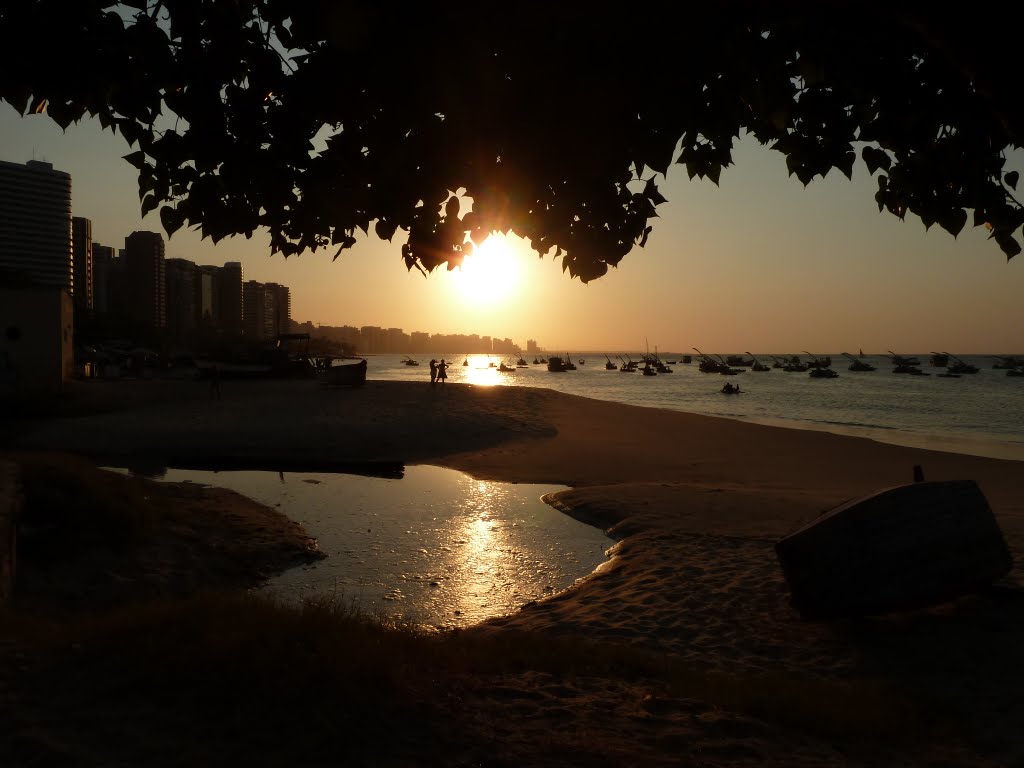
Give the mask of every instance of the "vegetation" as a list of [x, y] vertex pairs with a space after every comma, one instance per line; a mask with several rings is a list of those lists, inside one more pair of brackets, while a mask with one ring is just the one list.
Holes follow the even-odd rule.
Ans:
[[[647, 239], [664, 197], [657, 184], [675, 162], [690, 176], [718, 182], [736, 138], [748, 134], [786, 156], [788, 171], [806, 184], [836, 169], [850, 177], [858, 154], [878, 180], [877, 205], [900, 219], [910, 213], [955, 235], [969, 223], [985, 227], [1008, 258], [1019, 253], [1024, 210], [1014, 195], [1019, 172], [1006, 169], [1007, 152], [1021, 147], [1023, 133], [1011, 23], [965, 18], [961, 10], [857, 3], [643, 3], [606, 5], [532, 2], [474, 7], [429, 3], [412, 6], [327, 0], [241, 0], [229, 3], [179, 1], [11, 0], [0, 7], [0, 96], [22, 113], [46, 113], [62, 126], [92, 114], [134, 148], [125, 158], [138, 169], [142, 211], [157, 210], [168, 234], [187, 225], [214, 239], [268, 229], [273, 250], [286, 256], [321, 247], [349, 248], [361, 232], [389, 240], [402, 230], [404, 264], [426, 271], [459, 265], [467, 249], [494, 231], [516, 233], [583, 282], [599, 277]], [[24, 45], [43, 29], [47, 45]]]

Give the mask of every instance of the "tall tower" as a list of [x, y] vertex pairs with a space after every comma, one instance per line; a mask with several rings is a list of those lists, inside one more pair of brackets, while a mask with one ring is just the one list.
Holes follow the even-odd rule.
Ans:
[[162, 236], [158, 233], [143, 231], [135, 231], [125, 239], [124, 276], [126, 292], [123, 308], [130, 319], [146, 327], [158, 329], [166, 327], [166, 295], [165, 248]]
[[72, 217], [74, 306], [76, 312], [88, 314], [93, 311], [95, 304], [94, 271], [94, 256], [92, 236], [92, 223], [90, 219], [79, 217]]
[[243, 270], [240, 262], [228, 262], [221, 268], [218, 281], [218, 305], [220, 326], [225, 334], [231, 336], [241, 336], [243, 332], [244, 309], [243, 292]]
[[166, 323], [171, 341], [183, 345], [197, 326], [196, 294], [197, 266], [194, 262], [181, 258], [172, 258], [165, 261], [166, 289]]
[[51, 164], [32, 160], [23, 165], [0, 160], [0, 280], [21, 281], [73, 291], [71, 192], [71, 178], [69, 174], [54, 170]]
[[115, 299], [114, 281], [114, 272], [116, 268], [116, 258], [115, 249], [111, 246], [107, 246], [94, 242], [92, 246], [93, 260], [93, 307], [96, 313], [107, 313], [112, 311]]

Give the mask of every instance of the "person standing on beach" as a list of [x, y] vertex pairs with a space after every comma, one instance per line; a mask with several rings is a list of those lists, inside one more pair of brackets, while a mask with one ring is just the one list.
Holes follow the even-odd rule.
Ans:
[[431, 384], [434, 385], [437, 377], [438, 370], [437, 361], [434, 359], [430, 359], [430, 376]]
[[441, 359], [437, 366], [437, 377], [439, 381], [443, 384], [446, 380], [447, 376], [446, 373], [447, 365], [444, 359]]

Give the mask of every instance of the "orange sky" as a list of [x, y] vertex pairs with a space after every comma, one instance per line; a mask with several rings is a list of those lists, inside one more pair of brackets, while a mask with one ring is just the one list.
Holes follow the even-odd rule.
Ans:
[[[696, 346], [707, 352], [830, 353], [863, 348], [867, 353], [949, 351], [955, 354], [1024, 353], [1024, 255], [1008, 263], [984, 230], [966, 229], [956, 241], [937, 227], [928, 233], [917, 218], [902, 222], [878, 210], [873, 198], [876, 183], [858, 163], [852, 183], [837, 173], [806, 188], [786, 175], [784, 157], [745, 140], [734, 151], [736, 165], [722, 173], [720, 188], [707, 181], [689, 182], [681, 165], [673, 169], [661, 189], [667, 198], [646, 248], [635, 248], [615, 271], [587, 286], [568, 278], [550, 257], [541, 260], [522, 243], [514, 243], [513, 274], [505, 274], [497, 285], [466, 289], [456, 275], [438, 272], [426, 278], [403, 267], [397, 235], [394, 245], [369, 237], [331, 263], [332, 251], [293, 257], [270, 256], [267, 238], [235, 238], [214, 246], [193, 232], [179, 231], [168, 241], [167, 255], [210, 265], [241, 260], [246, 278], [290, 285], [294, 320], [334, 325], [373, 325], [436, 333], [476, 333], [511, 338], [523, 347], [530, 337], [546, 349], [600, 351], [643, 350], [645, 341], [664, 352], [687, 351]], [[136, 229], [162, 231], [156, 214], [140, 219], [135, 170], [120, 158], [130, 151], [119, 136], [101, 132], [95, 122], [70, 127], [66, 134], [45, 116], [21, 117], [0, 101], [0, 159], [15, 162], [39, 158], [72, 175], [74, 214], [92, 219], [94, 240], [123, 248], [124, 237]], [[1020, 153], [1007, 169], [1024, 167]]]

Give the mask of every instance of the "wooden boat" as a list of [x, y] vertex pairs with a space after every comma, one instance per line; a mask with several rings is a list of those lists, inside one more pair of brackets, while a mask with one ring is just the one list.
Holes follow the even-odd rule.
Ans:
[[360, 358], [358, 360], [330, 366], [326, 371], [326, 380], [328, 384], [358, 386], [364, 384], [366, 380], [367, 367], [367, 363], [366, 359]]
[[418, 366], [420, 362], [410, 357], [404, 357], [401, 362], [405, 365], [408, 366]]
[[886, 489], [841, 505], [779, 541], [774, 547], [796, 609], [807, 619], [861, 616], [938, 604], [986, 586], [1007, 574], [1012, 568], [1012, 556], [986, 498], [973, 480], [921, 482]]
[[550, 372], [565, 372], [567, 369], [563, 360], [560, 357], [552, 356], [548, 358], [547, 365], [547, 370]]

